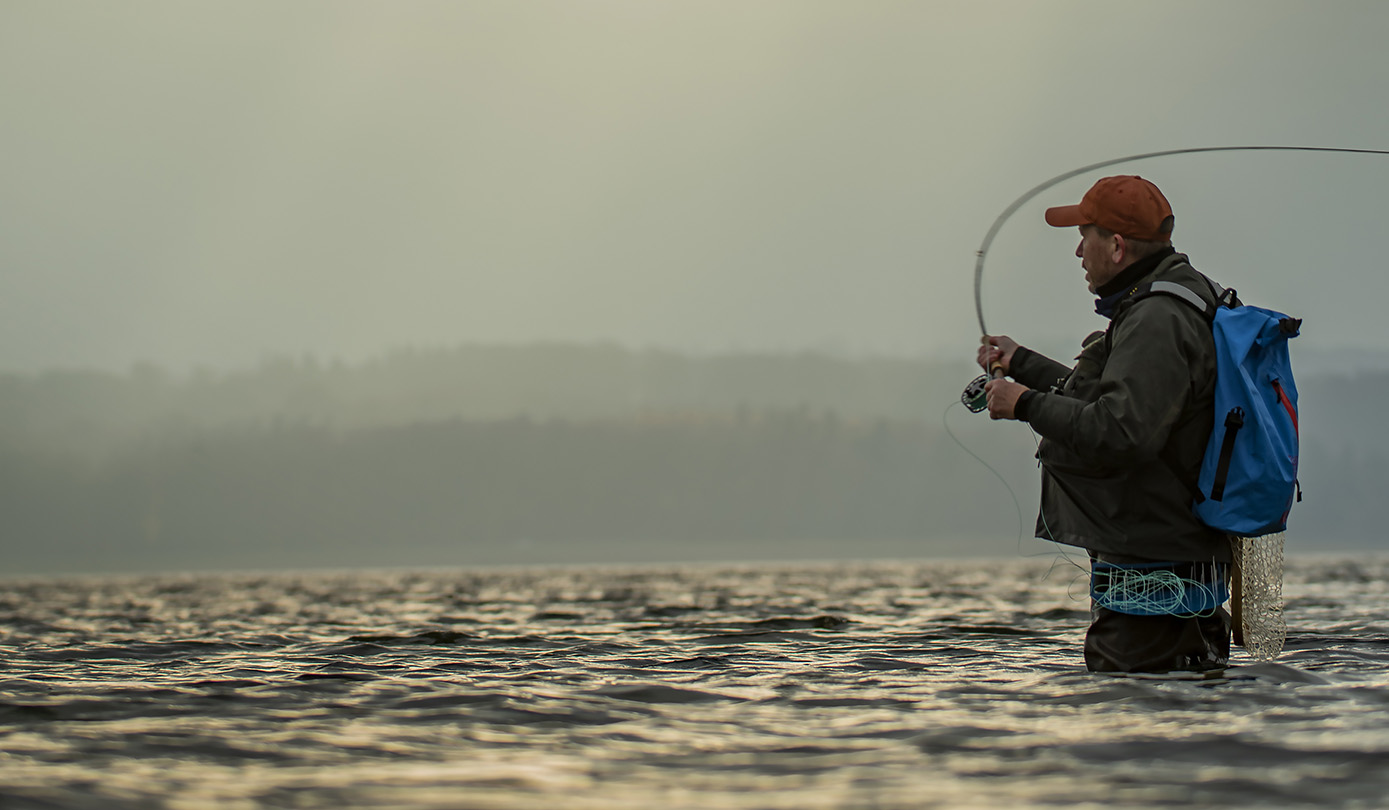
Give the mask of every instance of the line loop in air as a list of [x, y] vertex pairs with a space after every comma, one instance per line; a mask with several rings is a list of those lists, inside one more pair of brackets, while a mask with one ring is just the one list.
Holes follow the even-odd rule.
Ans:
[[982, 308], [981, 287], [985, 258], [993, 240], [1005, 222], [1021, 207], [1040, 193], [1063, 181], [1091, 171], [1123, 163], [1180, 154], [1239, 151], [1299, 151], [1389, 155], [1389, 150], [1365, 149], [1333, 147], [1291, 146], [1221, 146], [1174, 149], [1131, 155], [1090, 164], [1067, 172], [1052, 178], [1032, 188], [1009, 205], [997, 218], [987, 232], [978, 250], [975, 267], [974, 288], [976, 311], [981, 334], [988, 335]]

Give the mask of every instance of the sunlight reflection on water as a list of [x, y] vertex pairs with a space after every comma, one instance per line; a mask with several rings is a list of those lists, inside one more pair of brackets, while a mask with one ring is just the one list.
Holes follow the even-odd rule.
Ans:
[[930, 562], [126, 577], [14, 580], [0, 584], [4, 661], [0, 679], [0, 805], [5, 807], [764, 808], [1138, 806], [1371, 805], [1388, 792], [1389, 618], [1384, 561], [1292, 560], [1287, 579], [1289, 642], [1281, 659], [1265, 665], [1238, 658], [1225, 680], [1197, 683], [1128, 680], [1089, 675], [1080, 668], [1080, 644], [1087, 614], [1072, 569], [1029, 563]]

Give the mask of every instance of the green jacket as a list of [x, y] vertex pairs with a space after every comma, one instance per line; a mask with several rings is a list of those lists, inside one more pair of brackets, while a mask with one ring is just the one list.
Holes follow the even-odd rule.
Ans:
[[[1135, 300], [1120, 300], [1107, 331], [1088, 337], [1073, 369], [1020, 347], [1009, 364], [1011, 377], [1039, 393], [1028, 396], [1024, 417], [1042, 437], [1038, 452], [1042, 470], [1042, 496], [1036, 536], [1088, 549], [1113, 559], [1179, 561], [1230, 561], [1228, 538], [1198, 521], [1191, 508], [1195, 483], [1212, 426], [1216, 362], [1211, 327], [1194, 308], [1168, 295], [1155, 295]], [[1154, 270], [1133, 283], [1173, 280], [1216, 304], [1208, 284], [1181, 253], [1165, 257]]]

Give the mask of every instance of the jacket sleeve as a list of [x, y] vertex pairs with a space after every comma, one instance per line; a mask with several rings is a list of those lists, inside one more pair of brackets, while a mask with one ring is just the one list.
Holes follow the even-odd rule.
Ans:
[[1109, 355], [1100, 374], [1098, 396], [1092, 402], [1053, 393], [1034, 396], [1028, 406], [1028, 421], [1043, 437], [1058, 442], [1091, 461], [1111, 465], [1128, 465], [1156, 459], [1193, 395], [1193, 375], [1205, 373], [1207, 366], [1214, 367], [1208, 326], [1185, 304], [1162, 295], [1136, 302], [1113, 327]]
[[1071, 368], [1063, 364], [1025, 347], [1020, 346], [1015, 352], [1010, 363], [1009, 374], [1014, 380], [1034, 390], [1047, 391], [1071, 373]]

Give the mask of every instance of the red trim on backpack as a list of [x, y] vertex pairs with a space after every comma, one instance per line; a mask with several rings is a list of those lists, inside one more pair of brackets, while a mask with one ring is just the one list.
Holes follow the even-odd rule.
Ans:
[[1298, 435], [1298, 417], [1295, 407], [1284, 391], [1279, 381], [1275, 379], [1272, 384], [1278, 396], [1279, 401], [1287, 412], [1294, 426], [1295, 435]]

